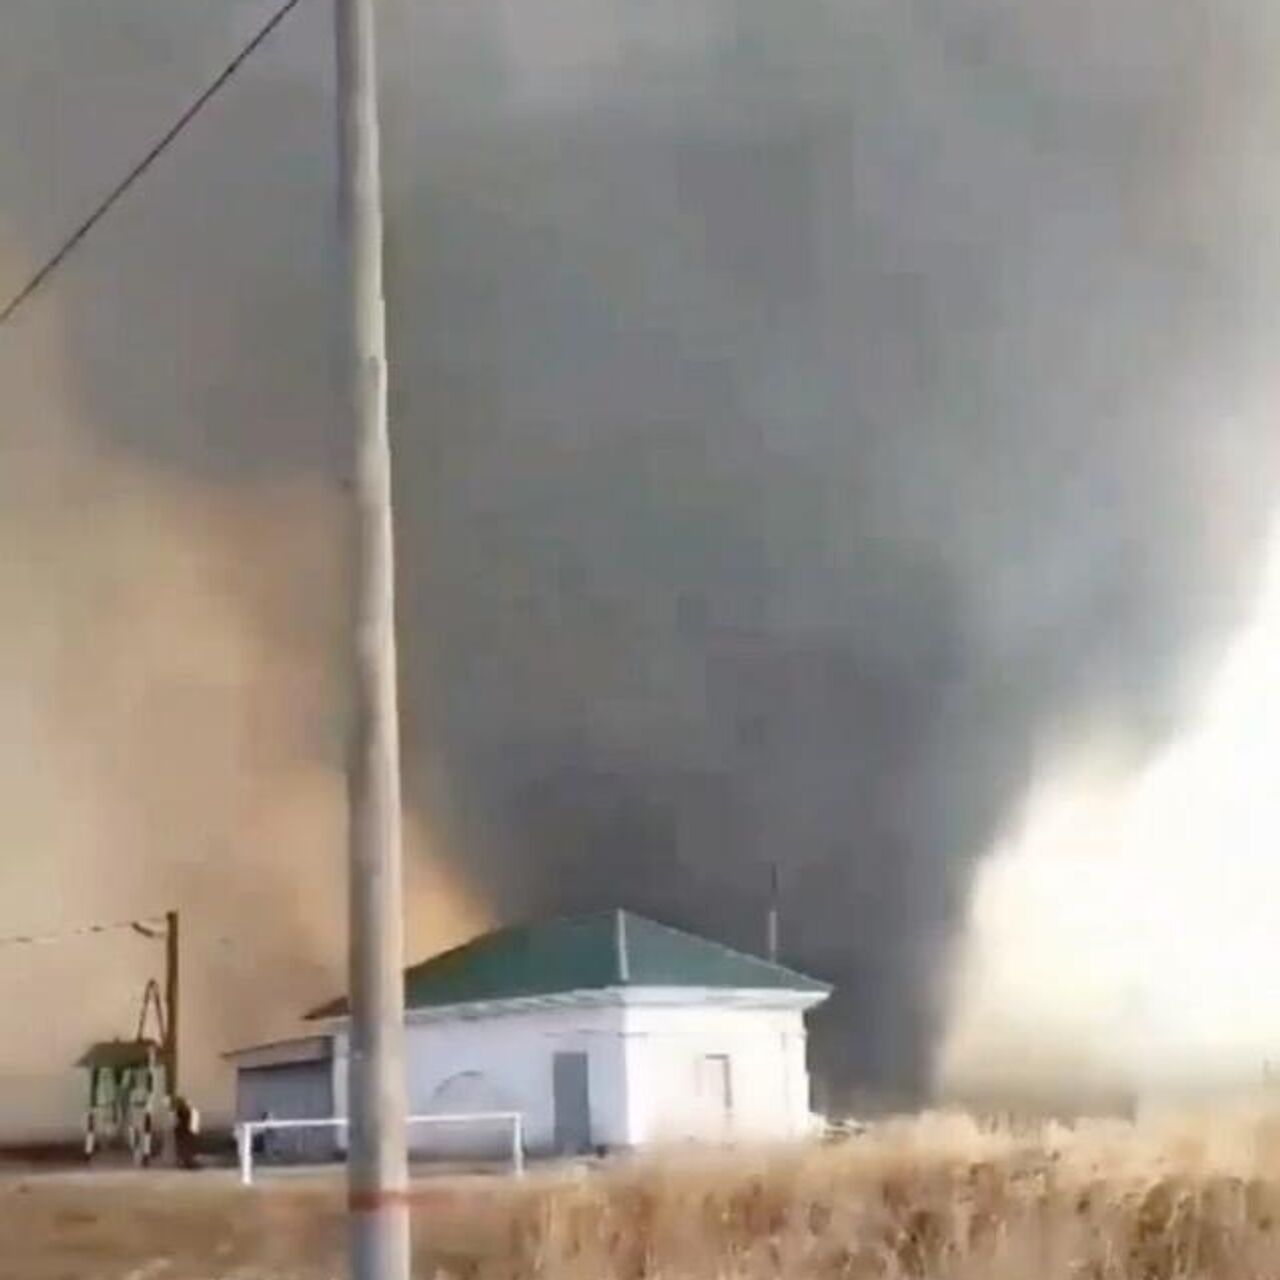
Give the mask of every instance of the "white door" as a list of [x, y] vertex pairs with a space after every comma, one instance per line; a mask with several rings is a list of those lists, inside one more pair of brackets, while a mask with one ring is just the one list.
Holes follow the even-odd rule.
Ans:
[[701, 1056], [697, 1063], [696, 1091], [699, 1104], [699, 1116], [705, 1126], [706, 1135], [713, 1140], [725, 1140], [732, 1133], [732, 1113], [733, 1105], [731, 1067], [729, 1054], [710, 1054]]

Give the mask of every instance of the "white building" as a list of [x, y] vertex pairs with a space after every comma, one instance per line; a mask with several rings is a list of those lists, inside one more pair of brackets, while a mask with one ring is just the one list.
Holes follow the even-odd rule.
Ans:
[[[803, 1136], [811, 1118], [804, 1014], [827, 997], [830, 987], [803, 975], [632, 914], [616, 911], [495, 931], [419, 964], [406, 973], [408, 1091], [410, 1113], [520, 1112], [528, 1151], [534, 1154], [626, 1149], [667, 1142], [776, 1140]], [[347, 1032], [345, 1001], [337, 1001], [308, 1016], [326, 1029], [323, 1036], [229, 1055], [238, 1067], [239, 1117], [346, 1114]]]

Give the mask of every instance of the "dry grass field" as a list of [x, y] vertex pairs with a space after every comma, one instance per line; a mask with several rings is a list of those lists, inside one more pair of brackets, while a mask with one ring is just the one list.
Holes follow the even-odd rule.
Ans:
[[[533, 1175], [520, 1184], [492, 1179], [423, 1182], [415, 1209], [416, 1274], [434, 1280], [642, 1280], [823, 1280], [908, 1277], [971, 1280], [1273, 1280], [1280, 1275], [1280, 1116], [1223, 1114], [1142, 1126], [1094, 1124], [1023, 1132], [982, 1127], [964, 1117], [935, 1117], [886, 1124], [841, 1146], [644, 1161], [585, 1176]], [[320, 1280], [344, 1275], [341, 1181], [278, 1175], [244, 1191], [226, 1174], [113, 1176], [7, 1175], [0, 1179], [0, 1280]]]

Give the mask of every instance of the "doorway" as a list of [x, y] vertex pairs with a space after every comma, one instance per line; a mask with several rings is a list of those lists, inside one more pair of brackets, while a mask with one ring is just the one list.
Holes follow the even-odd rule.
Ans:
[[556, 1153], [564, 1155], [579, 1155], [591, 1151], [590, 1095], [588, 1055], [584, 1052], [555, 1052], [553, 1058], [554, 1137]]
[[700, 1112], [709, 1130], [709, 1136], [719, 1139], [727, 1138], [731, 1129], [733, 1101], [730, 1057], [726, 1054], [707, 1054], [697, 1060], [696, 1089]]

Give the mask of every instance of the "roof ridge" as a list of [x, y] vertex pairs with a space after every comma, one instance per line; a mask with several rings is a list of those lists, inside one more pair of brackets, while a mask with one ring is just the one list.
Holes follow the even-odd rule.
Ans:
[[683, 939], [716, 947], [737, 959], [760, 965], [765, 967], [811, 983], [816, 983], [831, 989], [829, 984], [779, 962], [738, 948], [715, 938], [706, 937], [652, 918], [636, 916], [636, 918]]
[[480, 943], [524, 927], [518, 924], [509, 924], [490, 929], [485, 929], [454, 945], [427, 955], [405, 966], [406, 973], [424, 965], [434, 963], [447, 957], [464, 951]]
[[602, 909], [597, 911], [574, 914], [562, 914], [543, 918], [515, 920], [487, 928], [452, 946], [425, 956], [406, 966], [406, 971], [418, 968], [463, 951], [477, 944], [518, 932], [543, 929], [557, 925], [609, 917], [614, 912]]

